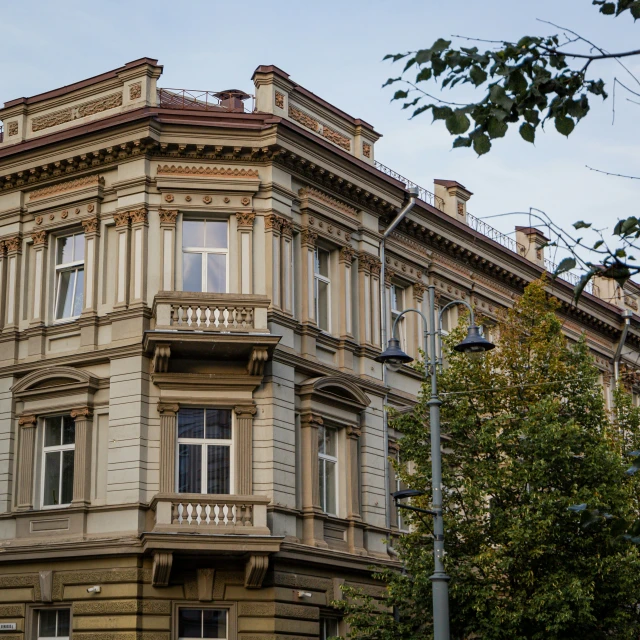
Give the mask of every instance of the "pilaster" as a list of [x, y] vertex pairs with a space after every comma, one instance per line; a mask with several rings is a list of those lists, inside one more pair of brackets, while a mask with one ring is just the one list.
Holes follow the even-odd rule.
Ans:
[[24, 415], [19, 418], [18, 424], [20, 433], [18, 455], [18, 476], [17, 499], [17, 508], [20, 512], [33, 509], [34, 458], [35, 450], [35, 440], [37, 423], [37, 419], [35, 415]]
[[236, 422], [235, 461], [235, 482], [234, 493], [240, 495], [252, 495], [253, 491], [252, 464], [253, 438], [253, 418], [256, 413], [256, 407], [253, 405], [235, 406]]
[[158, 412], [160, 415], [160, 466], [159, 493], [173, 493], [176, 489], [176, 457], [177, 435], [177, 413], [180, 405], [176, 404], [158, 403]]
[[301, 459], [303, 472], [300, 479], [301, 483], [303, 522], [303, 543], [323, 548], [328, 546], [324, 540], [324, 523], [321, 514], [318, 478], [318, 427], [323, 424], [322, 418], [316, 414], [309, 412], [301, 415]]
[[82, 221], [85, 237], [85, 265], [83, 314], [92, 314], [96, 313], [97, 307], [97, 289], [99, 265], [99, 246], [100, 224], [100, 220], [96, 217], [88, 219]]
[[283, 218], [281, 221], [281, 275], [280, 302], [282, 311], [289, 314], [293, 314], [293, 223], [289, 220]]
[[355, 254], [355, 250], [349, 245], [342, 247], [339, 253], [339, 292], [340, 296], [339, 315], [339, 327], [340, 337], [345, 338], [352, 338], [352, 307], [351, 274], [352, 264]]
[[31, 301], [32, 316], [30, 322], [31, 325], [41, 325], [44, 321], [44, 284], [46, 280], [48, 232], [46, 230], [40, 229], [31, 234], [34, 257], [33, 264], [34, 266], [32, 300]]
[[115, 213], [114, 218], [116, 225], [116, 285], [115, 308], [127, 308], [129, 297], [129, 239], [130, 231], [129, 226], [130, 218], [129, 211]]
[[129, 217], [131, 224], [131, 266], [130, 303], [140, 305], [144, 304], [146, 300], [147, 266], [148, 262], [148, 218], [146, 208], [139, 208], [129, 212]]
[[91, 459], [91, 452], [93, 413], [92, 409], [88, 407], [80, 407], [72, 410], [70, 415], [75, 421], [75, 441], [74, 464], [73, 491], [72, 505], [77, 506], [88, 505], [90, 501]]
[[160, 227], [160, 258], [161, 290], [168, 291], [173, 291], [175, 288], [175, 250], [176, 242], [175, 238], [178, 210], [171, 210], [159, 209]]
[[301, 234], [302, 288], [301, 296], [302, 298], [301, 318], [303, 322], [309, 322], [316, 324], [317, 320], [315, 316], [315, 294], [314, 277], [315, 267], [314, 263], [315, 259], [315, 249], [317, 238], [317, 233], [309, 229], [304, 229]]
[[281, 234], [283, 219], [274, 214], [270, 214], [264, 217], [265, 227], [265, 239], [267, 280], [267, 294], [270, 298], [272, 308], [277, 309], [282, 309], [281, 282]]
[[236, 219], [238, 243], [238, 261], [239, 293], [244, 294], [249, 294], [253, 293], [253, 226], [255, 217], [255, 213], [251, 212], [237, 212]]
[[20, 263], [20, 256], [22, 249], [22, 240], [20, 235], [5, 239], [7, 272], [5, 329], [16, 329], [18, 324], [19, 295], [20, 291], [19, 283], [21, 274]]

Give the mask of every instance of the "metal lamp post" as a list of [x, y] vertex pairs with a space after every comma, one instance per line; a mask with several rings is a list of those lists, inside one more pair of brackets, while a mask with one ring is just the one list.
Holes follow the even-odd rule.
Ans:
[[[429, 322], [419, 309], [408, 309], [400, 313], [395, 319], [391, 335], [395, 337], [397, 324], [401, 317], [410, 312], [417, 313], [422, 317], [424, 325], [425, 378], [431, 373], [431, 392], [429, 401], [432, 475], [432, 509], [423, 511], [433, 516], [434, 538], [434, 574], [430, 577], [433, 586], [434, 640], [450, 640], [449, 623], [448, 584], [449, 577], [444, 570], [444, 528], [442, 510], [442, 485], [440, 419], [440, 407], [442, 403], [438, 396], [437, 383], [437, 363], [436, 341], [441, 335], [442, 313], [452, 305], [464, 305], [470, 310], [470, 324], [466, 338], [459, 344], [454, 347], [456, 351], [469, 354], [480, 354], [493, 349], [494, 345], [483, 337], [475, 323], [474, 313], [470, 304], [462, 300], [456, 300], [449, 303], [440, 310], [436, 325], [435, 300], [435, 285], [431, 284], [428, 288], [429, 292]], [[387, 349], [375, 359], [393, 370], [399, 369], [402, 365], [413, 361], [412, 357], [403, 352], [397, 339], [393, 337], [389, 340]]]

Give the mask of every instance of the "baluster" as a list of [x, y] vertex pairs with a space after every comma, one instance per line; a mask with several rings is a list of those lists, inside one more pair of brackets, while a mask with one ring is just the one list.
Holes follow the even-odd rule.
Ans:
[[220, 512], [220, 508], [218, 504], [217, 503], [214, 507], [214, 515], [215, 513], [214, 521], [215, 525], [219, 525], [220, 523], [220, 518], [219, 516]]
[[234, 504], [231, 508], [231, 520], [232, 524], [236, 525], [237, 523], [238, 506]]
[[196, 507], [196, 524], [199, 525], [201, 524], [202, 520], [201, 516], [202, 512], [202, 507], [199, 503]]
[[192, 516], [193, 512], [193, 507], [191, 503], [189, 503], [186, 508], [187, 514], [187, 522], [190, 526], [193, 520]]
[[214, 320], [213, 324], [214, 324], [216, 328], [218, 328], [220, 323], [219, 321], [220, 315], [220, 311], [218, 307], [215, 307], [213, 314], [214, 318]]
[[171, 325], [175, 325], [179, 324], [179, 306], [177, 305], [171, 305]]
[[183, 522], [183, 514], [184, 508], [182, 503], [177, 504], [177, 512], [178, 516], [177, 521], [178, 519], [178, 524], [182, 524]]
[[189, 305], [186, 309], [186, 324], [190, 327], [192, 323], [193, 309], [191, 305]]
[[245, 507], [244, 514], [244, 518], [243, 522], [244, 526], [253, 526], [253, 520], [252, 516], [253, 506], [251, 505], [246, 505]]
[[223, 318], [222, 322], [225, 328], [228, 328], [229, 324], [229, 320], [230, 314], [228, 308], [229, 307], [225, 307], [222, 314], [222, 318]]
[[211, 310], [209, 306], [207, 306], [205, 313], [205, 324], [207, 328], [210, 326], [211, 322]]
[[206, 524], [210, 524], [211, 520], [210, 516], [211, 514], [211, 507], [210, 505], [206, 505], [205, 509], [205, 513], [206, 517], [205, 520]]
[[196, 309], [195, 313], [196, 319], [196, 324], [198, 328], [201, 326], [201, 321], [202, 311], [200, 306], [199, 305]]
[[247, 317], [246, 321], [248, 329], [249, 328], [253, 328], [254, 326], [254, 309], [253, 307], [249, 307], [248, 309], [247, 307]]
[[226, 503], [223, 508], [223, 521], [225, 525], [226, 525], [230, 524], [231, 520], [229, 516], [230, 509], [228, 505]]

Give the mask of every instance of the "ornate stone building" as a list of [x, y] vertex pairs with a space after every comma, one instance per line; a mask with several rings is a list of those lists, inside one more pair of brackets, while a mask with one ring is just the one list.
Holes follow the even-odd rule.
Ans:
[[[158, 89], [162, 68], [153, 59], [143, 59], [61, 89], [4, 103], [0, 149], [0, 619], [8, 639], [64, 637], [118, 640], [199, 637], [257, 640], [325, 638], [341, 627], [330, 604], [344, 583], [370, 586], [369, 565], [395, 563], [387, 542], [400, 523], [387, 497], [395, 484], [387, 460], [396, 451], [394, 435], [385, 432], [384, 405], [410, 406], [419, 388], [419, 377], [409, 366], [384, 378], [375, 358], [381, 349], [381, 237], [414, 185], [375, 160], [376, 130], [298, 85], [277, 67], [261, 66], [254, 72], [255, 97], [236, 90], [216, 93]], [[422, 188], [416, 205], [386, 243], [384, 278], [388, 322], [405, 307], [426, 308], [425, 286], [436, 284], [439, 304], [462, 296], [490, 319], [545, 270], [541, 233], [520, 227], [514, 240], [484, 225], [466, 211], [471, 192], [455, 181], [436, 180], [434, 194]], [[574, 307], [571, 282], [557, 280], [548, 289], [561, 300], [567, 334], [575, 339], [585, 329], [608, 386], [620, 338], [625, 339], [621, 359], [633, 365], [639, 346], [636, 286], [623, 292], [602, 281]], [[404, 348], [417, 357], [422, 326], [408, 315], [399, 327]], [[445, 319], [445, 329], [457, 321], [455, 309]]]

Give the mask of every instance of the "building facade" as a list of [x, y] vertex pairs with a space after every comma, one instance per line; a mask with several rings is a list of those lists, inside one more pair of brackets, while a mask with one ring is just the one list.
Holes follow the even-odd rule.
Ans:
[[[515, 241], [482, 223], [466, 211], [471, 192], [453, 180], [435, 180], [434, 194], [421, 187], [416, 205], [386, 241], [384, 269], [380, 259], [382, 233], [408, 199], [410, 182], [375, 160], [376, 131], [300, 86], [278, 67], [262, 66], [254, 71], [254, 96], [239, 91], [195, 92], [157, 88], [163, 67], [146, 58], [55, 91], [4, 103], [0, 142], [0, 621], [10, 639], [65, 638], [171, 640], [188, 637], [258, 640], [325, 638], [343, 630], [330, 601], [340, 598], [343, 583], [371, 590], [370, 565], [397, 565], [390, 544], [402, 525], [388, 497], [396, 482], [387, 460], [397, 454], [396, 433], [387, 433], [384, 406], [410, 407], [421, 381], [410, 366], [385, 377], [375, 358], [381, 352], [381, 327], [409, 307], [427, 311], [426, 286], [434, 283], [439, 307], [456, 298], [468, 300], [490, 321], [547, 268], [540, 231], [518, 227]], [[575, 339], [585, 330], [608, 390], [614, 375], [633, 366], [640, 348], [635, 284], [622, 291], [601, 280], [574, 306], [571, 281], [549, 281], [549, 293], [559, 298], [567, 335]], [[401, 320], [399, 337], [406, 351], [418, 358], [423, 328], [413, 313]], [[458, 322], [455, 307], [443, 320], [444, 330]]]

